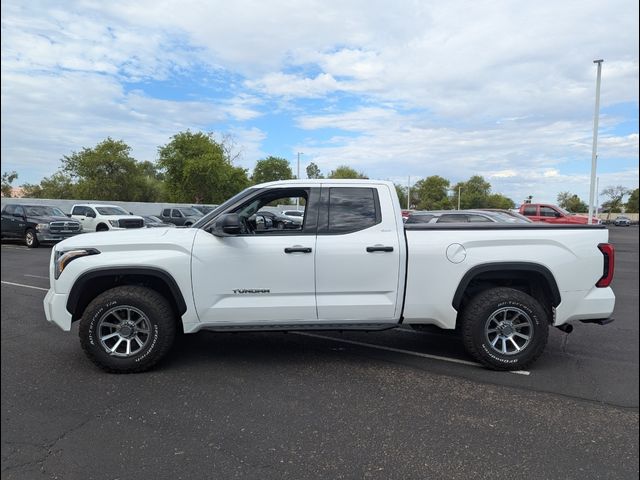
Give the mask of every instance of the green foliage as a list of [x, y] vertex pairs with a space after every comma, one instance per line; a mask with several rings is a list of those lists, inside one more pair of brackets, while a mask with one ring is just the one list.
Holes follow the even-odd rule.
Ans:
[[516, 206], [513, 200], [500, 194], [490, 194], [486, 200], [486, 208], [508, 209], [512, 209]]
[[51, 176], [43, 179], [38, 186], [29, 184], [22, 185], [24, 196], [30, 198], [65, 199], [82, 198], [76, 195], [76, 186], [69, 175], [60, 170]]
[[569, 192], [560, 192], [557, 197], [558, 205], [563, 208], [570, 212], [577, 213], [583, 213], [588, 212], [588, 205], [579, 198], [576, 194], [572, 194]]
[[1, 188], [2, 196], [7, 197], [12, 197], [12, 184], [18, 177], [17, 172], [13, 171], [11, 172], [3, 172], [2, 177], [1, 184]]
[[164, 178], [166, 195], [173, 202], [206, 203], [220, 203], [247, 187], [249, 183], [246, 170], [233, 165], [227, 149], [224, 144], [216, 142], [211, 135], [200, 132], [194, 133], [187, 131], [174, 135], [169, 143], [159, 148], [159, 164]]
[[70, 195], [75, 198], [82, 198], [100, 200], [139, 201], [154, 201], [158, 200], [160, 189], [158, 179], [155, 174], [155, 167], [149, 162], [138, 163], [130, 154], [131, 149], [124, 141], [114, 140], [109, 137], [92, 148], [84, 148], [79, 152], [75, 152], [68, 156], [63, 157], [61, 175], [55, 175], [46, 180], [48, 185], [40, 185], [43, 191], [51, 190], [55, 196], [47, 198], [66, 198]]
[[324, 178], [319, 168], [315, 163], [311, 162], [306, 168], [307, 178], [310, 179], [320, 179]]
[[398, 184], [394, 184], [396, 192], [398, 196], [400, 205], [402, 209], [407, 209], [407, 187]]
[[637, 188], [631, 192], [628, 200], [625, 207], [625, 211], [628, 213], [639, 213], [639, 189]]
[[623, 203], [622, 201], [624, 197], [631, 192], [625, 187], [620, 185], [616, 186], [610, 186], [605, 189], [600, 193], [609, 199], [602, 203], [602, 207], [608, 214], [608, 219], [611, 213], [620, 213], [622, 210]]
[[369, 179], [363, 172], [358, 172], [350, 167], [342, 165], [338, 167], [334, 170], [329, 173], [328, 178], [333, 179]]
[[253, 172], [252, 179], [253, 183], [256, 184], [281, 180], [288, 180], [293, 178], [293, 174], [289, 162], [283, 158], [270, 156], [265, 159], [260, 160], [257, 162]]
[[444, 178], [436, 175], [428, 177], [417, 182], [412, 188], [411, 203], [416, 205], [416, 208], [420, 210], [433, 210], [448, 209], [452, 208], [448, 193], [450, 182]]

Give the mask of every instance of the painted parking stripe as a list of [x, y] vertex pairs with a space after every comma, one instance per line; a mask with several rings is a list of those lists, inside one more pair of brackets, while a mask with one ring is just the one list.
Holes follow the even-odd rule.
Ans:
[[[323, 339], [344, 343], [382, 350], [405, 354], [409, 355], [438, 360], [475, 367], [483, 367], [481, 364], [474, 362], [447, 357], [445, 357], [417, 352], [401, 349], [356, 341], [344, 339], [339, 339], [333, 337], [303, 332], [291, 332], [295, 334]], [[529, 375], [530, 371], [512, 371], [509, 373], [513, 373], [521, 375]]]
[[47, 276], [36, 275], [28, 274], [24, 274], [24, 276], [28, 277], [39, 278], [49, 280], [49, 277]]
[[36, 289], [37, 290], [47, 291], [50, 289], [46, 288], [38, 287], [35, 286], [22, 284], [5, 281], [1, 281], [2, 284], [10, 285], [15, 286], [26, 288]]

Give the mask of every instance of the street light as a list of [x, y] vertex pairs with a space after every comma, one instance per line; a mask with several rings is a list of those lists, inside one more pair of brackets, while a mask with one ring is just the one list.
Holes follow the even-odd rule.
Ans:
[[[305, 153], [301, 152], [297, 152], [297, 179], [300, 180], [300, 155], [302, 155]], [[296, 197], [296, 210], [299, 210], [299, 197]]]
[[601, 76], [601, 71], [603, 60], [602, 59], [592, 61], [597, 64], [596, 98], [595, 104], [592, 151], [592, 160], [590, 186], [589, 208], [588, 217], [588, 224], [593, 224], [593, 212], [596, 182], [597, 156], [597, 139], [599, 115], [600, 94]]
[[461, 186], [459, 186], [458, 193], [458, 201], [457, 210], [460, 210], [461, 191]]

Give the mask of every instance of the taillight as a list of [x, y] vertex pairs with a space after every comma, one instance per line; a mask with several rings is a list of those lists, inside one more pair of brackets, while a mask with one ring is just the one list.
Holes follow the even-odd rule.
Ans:
[[610, 286], [613, 279], [615, 262], [615, 251], [614, 246], [608, 243], [598, 244], [598, 248], [602, 253], [604, 257], [604, 261], [603, 274], [599, 281], [596, 283], [596, 287], [603, 288]]

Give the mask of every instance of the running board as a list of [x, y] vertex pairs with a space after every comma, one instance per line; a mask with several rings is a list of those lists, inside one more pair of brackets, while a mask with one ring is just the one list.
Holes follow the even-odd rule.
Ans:
[[345, 330], [366, 331], [382, 331], [397, 328], [401, 325], [397, 323], [370, 323], [348, 324], [326, 324], [304, 324], [252, 325], [206, 326], [201, 328], [200, 330], [219, 332], [268, 332], [278, 331], [282, 332], [293, 331], [305, 331], [309, 330], [320, 331], [341, 331]]
[[580, 322], [585, 323], [594, 323], [600, 325], [606, 325], [613, 322], [615, 318], [608, 317], [610, 318], [592, 319], [580, 320]]

